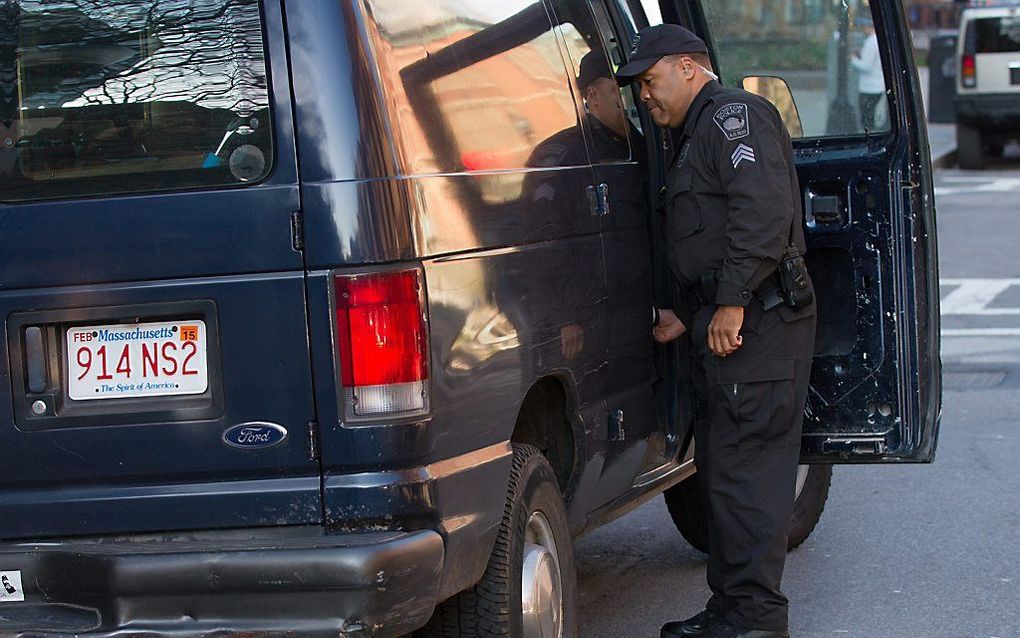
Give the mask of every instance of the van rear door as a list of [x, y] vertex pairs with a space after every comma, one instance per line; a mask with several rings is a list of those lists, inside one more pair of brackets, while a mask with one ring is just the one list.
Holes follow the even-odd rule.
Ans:
[[2, 360], [4, 391], [0, 392], [0, 539], [14, 539], [321, 523], [320, 471], [309, 450], [309, 423], [314, 421], [306, 324], [303, 259], [290, 232], [300, 205], [282, 24], [278, 0], [214, 0], [198, 3], [164, 0], [143, 5], [129, 0], [45, 2], [22, 0], [6, 7], [0, 19], [12, 45], [0, 45], [0, 78], [14, 78], [15, 88], [0, 97], [0, 314], [6, 328]]
[[815, 357], [804, 423], [803, 462], [931, 461], [934, 456], [941, 403], [941, 366], [939, 356], [938, 278], [934, 203], [929, 149], [910, 36], [902, 3], [853, 0], [839, 3], [802, 3], [779, 7], [767, 0], [748, 0], [738, 3], [664, 0], [658, 4], [664, 19], [691, 26], [709, 41], [717, 71], [726, 85], [740, 85], [771, 100], [782, 114], [794, 140], [795, 159], [804, 198], [809, 270], [814, 282], [819, 311]]

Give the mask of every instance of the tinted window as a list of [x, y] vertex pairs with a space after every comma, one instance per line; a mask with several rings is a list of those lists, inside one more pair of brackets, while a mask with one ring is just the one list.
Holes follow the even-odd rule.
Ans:
[[[515, 0], [501, 2], [450, 0], [411, 2], [404, 0], [368, 0], [369, 31], [375, 47], [385, 92], [397, 136], [402, 169], [411, 174], [518, 169], [527, 167], [537, 145], [558, 133], [577, 126], [578, 118], [560, 47], [545, 7], [540, 3]], [[520, 196], [521, 179], [500, 182], [500, 192], [485, 193], [488, 201], [506, 201]], [[578, 152], [562, 156], [560, 165], [585, 165], [587, 161], [582, 144]]]
[[1004, 17], [1000, 18], [983, 18], [974, 20], [970, 23], [973, 35], [972, 45], [975, 53], [1008, 53], [1020, 51], [1020, 17]]
[[720, 74], [725, 84], [738, 87], [747, 76], [777, 76], [786, 80], [794, 102], [776, 104], [780, 111], [799, 113], [803, 137], [839, 136], [888, 130], [890, 126], [885, 80], [880, 48], [868, 2], [857, 0], [834, 2], [819, 0], [779, 3], [768, 0], [703, 0], [701, 4], [708, 20]]
[[258, 0], [15, 0], [0, 6], [0, 198], [8, 200], [90, 195], [250, 183], [263, 178], [271, 168], [272, 149], [268, 87]]
[[[629, 92], [622, 92], [615, 79], [615, 69], [611, 66], [601, 34], [612, 34], [608, 16], [600, 2], [596, 6], [597, 18], [590, 3], [580, 0], [557, 4], [556, 15], [567, 50], [571, 71], [574, 76], [578, 102], [582, 105], [592, 160], [597, 163], [628, 160], [631, 156], [630, 139], [632, 128], [627, 115], [633, 108]], [[615, 39], [608, 42], [610, 46], [616, 46]]]

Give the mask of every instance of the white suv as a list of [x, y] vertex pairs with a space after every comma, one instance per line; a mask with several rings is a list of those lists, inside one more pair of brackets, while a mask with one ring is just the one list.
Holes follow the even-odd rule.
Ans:
[[1005, 2], [984, 1], [972, 3], [962, 12], [957, 55], [959, 63], [956, 100], [958, 155], [961, 169], [983, 169], [988, 154], [1001, 154], [1003, 146], [1009, 139], [1020, 137], [1020, 2]]

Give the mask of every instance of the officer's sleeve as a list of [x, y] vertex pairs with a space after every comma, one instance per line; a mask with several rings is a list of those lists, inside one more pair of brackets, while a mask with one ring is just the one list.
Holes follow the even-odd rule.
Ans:
[[718, 305], [746, 306], [763, 281], [777, 268], [787, 242], [797, 203], [791, 182], [786, 147], [790, 142], [778, 114], [770, 105], [749, 101], [724, 104], [716, 109], [710, 121], [711, 133], [707, 138], [708, 157], [712, 158], [728, 199], [727, 252], [721, 272], [716, 301]]

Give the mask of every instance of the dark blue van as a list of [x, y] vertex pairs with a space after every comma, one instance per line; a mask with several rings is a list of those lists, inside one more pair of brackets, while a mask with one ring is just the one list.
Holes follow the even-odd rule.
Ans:
[[[651, 307], [670, 302], [663, 217], [655, 211], [671, 137], [654, 128], [632, 92], [596, 82], [625, 61], [636, 29], [662, 21], [688, 25], [709, 40], [722, 81], [765, 95], [779, 107], [795, 140], [820, 319], [792, 546], [807, 537], [822, 511], [833, 464], [933, 460], [941, 399], [934, 203], [924, 117], [901, 3], [859, 0], [834, 3], [683, 0], [0, 0], [0, 440], [0, 635], [24, 638], [274, 636], [302, 638], [390, 636], [577, 636], [572, 539], [664, 492], [679, 529], [696, 547], [708, 544], [690, 443], [694, 402], [683, 343], [657, 346], [651, 338]], [[851, 55], [861, 12], [876, 24], [886, 91], [863, 101]], [[600, 59], [603, 73], [578, 80], [582, 58]]]

